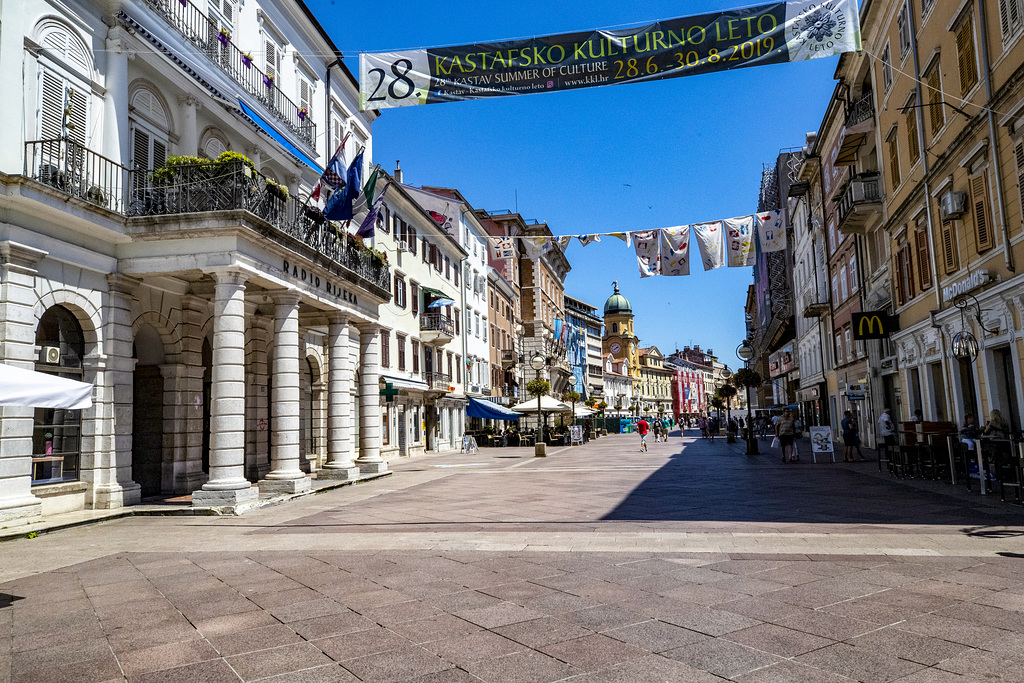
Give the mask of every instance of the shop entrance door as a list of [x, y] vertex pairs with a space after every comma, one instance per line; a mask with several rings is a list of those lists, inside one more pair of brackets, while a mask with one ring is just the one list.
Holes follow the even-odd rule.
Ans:
[[[1018, 400], [1018, 390], [1017, 383], [1020, 379], [1014, 371], [1014, 364], [1010, 347], [1003, 347], [994, 350], [993, 355], [995, 402], [1011, 426], [1011, 432], [1016, 433], [1021, 430], [1021, 423]], [[983, 424], [985, 420], [979, 418], [979, 424]]]

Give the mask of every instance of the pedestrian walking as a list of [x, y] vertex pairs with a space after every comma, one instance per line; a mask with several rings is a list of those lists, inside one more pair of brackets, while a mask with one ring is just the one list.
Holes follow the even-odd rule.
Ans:
[[844, 462], [854, 462], [853, 452], [855, 448], [857, 451], [857, 460], [861, 461], [865, 460], [860, 448], [861, 440], [859, 434], [859, 428], [856, 421], [853, 416], [851, 411], [845, 410], [841, 426], [844, 444]]
[[884, 446], [888, 452], [897, 444], [896, 433], [896, 428], [891, 417], [891, 408], [885, 407], [878, 421], [878, 433], [882, 438]]
[[775, 433], [779, 440], [779, 444], [782, 451], [782, 463], [797, 462], [792, 455], [796, 429], [796, 424], [791, 410], [787, 408], [776, 422], [775, 427]]
[[701, 438], [706, 440], [708, 437], [708, 423], [706, 418], [702, 415], [698, 421], [699, 428], [701, 432]]
[[642, 417], [636, 426], [640, 438], [641, 446], [641, 452], [645, 452], [648, 450], [647, 441], [646, 441], [650, 426], [648, 422], [644, 419]]

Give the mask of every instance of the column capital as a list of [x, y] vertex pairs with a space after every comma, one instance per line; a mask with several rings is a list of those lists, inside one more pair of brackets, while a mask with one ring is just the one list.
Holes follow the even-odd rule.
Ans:
[[332, 324], [347, 325], [350, 321], [350, 316], [347, 312], [335, 310], [330, 310], [326, 315], [329, 323]]
[[115, 272], [107, 274], [106, 278], [111, 292], [128, 295], [132, 295], [136, 289], [141, 283], [141, 279]]
[[377, 322], [361, 322], [353, 324], [361, 334], [372, 334], [381, 330], [383, 326]]
[[15, 242], [9, 241], [4, 241], [0, 243], [0, 265], [11, 265], [23, 268], [32, 268], [48, 255], [48, 252]]
[[193, 95], [191, 94], [185, 94], [177, 97], [178, 103], [184, 106], [193, 107], [197, 109], [201, 109], [201, 100]]
[[267, 291], [264, 294], [271, 299], [274, 304], [282, 304], [286, 305], [293, 304], [297, 304], [301, 301], [302, 293], [295, 289], [280, 289]]
[[237, 267], [225, 267], [212, 269], [207, 272], [214, 280], [217, 285], [226, 284], [244, 285], [247, 281], [249, 277], [248, 273]]

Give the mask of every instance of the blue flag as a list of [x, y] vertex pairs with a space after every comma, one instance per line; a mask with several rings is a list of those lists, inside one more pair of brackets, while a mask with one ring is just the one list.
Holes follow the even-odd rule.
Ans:
[[[347, 169], [345, 186], [337, 192], [330, 198], [325, 206], [324, 215], [328, 220], [352, 220], [354, 213], [354, 203], [362, 188], [362, 172], [363, 152], [360, 152], [353, 160]], [[336, 201], [335, 195], [340, 195]]]

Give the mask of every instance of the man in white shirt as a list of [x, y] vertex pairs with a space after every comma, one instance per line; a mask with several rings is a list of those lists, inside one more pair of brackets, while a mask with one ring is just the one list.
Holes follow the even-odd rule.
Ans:
[[879, 434], [882, 438], [884, 443], [887, 447], [896, 445], [896, 429], [891, 417], [891, 409], [886, 407], [883, 412], [878, 421], [878, 426]]

